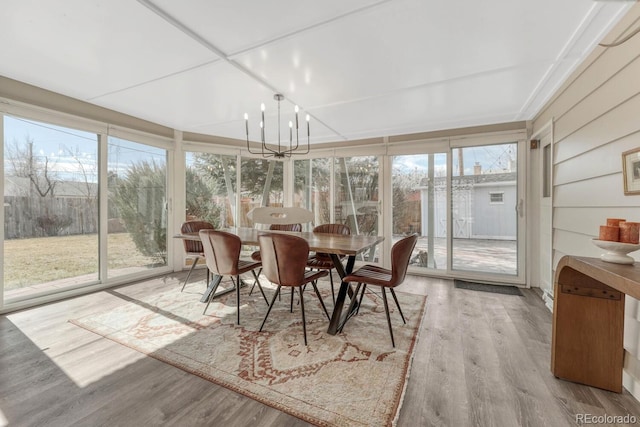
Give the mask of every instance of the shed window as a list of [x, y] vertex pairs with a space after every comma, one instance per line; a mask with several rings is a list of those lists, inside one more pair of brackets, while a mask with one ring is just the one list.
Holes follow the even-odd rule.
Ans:
[[490, 199], [490, 204], [503, 204], [504, 202], [503, 198], [504, 194], [504, 192], [491, 192], [489, 193]]

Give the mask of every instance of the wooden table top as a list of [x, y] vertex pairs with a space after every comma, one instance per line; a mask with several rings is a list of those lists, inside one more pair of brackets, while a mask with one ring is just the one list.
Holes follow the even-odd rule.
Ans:
[[571, 256], [566, 255], [561, 258], [556, 268], [556, 273], [555, 282], [558, 281], [559, 274], [564, 267], [568, 267], [586, 275], [619, 291], [638, 299], [640, 298], [640, 266], [636, 264], [627, 265], [625, 264], [618, 264], [604, 261], [599, 258]]
[[[354, 256], [384, 241], [384, 237], [378, 236], [346, 235], [338, 235], [325, 233], [260, 230], [254, 228], [242, 227], [236, 228], [229, 228], [220, 230], [235, 234], [239, 236], [243, 244], [258, 246], [258, 236], [262, 234], [274, 233], [294, 235], [304, 238], [308, 243], [311, 251]], [[187, 233], [183, 234], [178, 234], [174, 236], [176, 238], [200, 240], [198, 233]]]

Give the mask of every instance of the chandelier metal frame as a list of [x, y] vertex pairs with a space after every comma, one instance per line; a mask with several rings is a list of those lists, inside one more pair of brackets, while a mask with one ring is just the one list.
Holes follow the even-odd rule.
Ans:
[[299, 121], [298, 116], [299, 108], [296, 104], [294, 109], [295, 115], [295, 146], [293, 142], [293, 121], [289, 121], [289, 148], [282, 144], [281, 140], [280, 117], [281, 119], [280, 105], [281, 101], [285, 99], [284, 95], [277, 93], [272, 97], [277, 101], [278, 111], [277, 115], [278, 125], [278, 134], [277, 149], [273, 149], [267, 146], [265, 139], [265, 117], [264, 119], [265, 106], [263, 102], [261, 105], [261, 120], [260, 124], [261, 132], [261, 151], [252, 151], [249, 139], [249, 132], [248, 113], [244, 114], [247, 148], [250, 154], [260, 154], [266, 158], [274, 157], [279, 158], [291, 157], [293, 155], [309, 154], [310, 150], [310, 126], [309, 124], [310, 118], [309, 114], [306, 115], [307, 129], [307, 136], [306, 151], [296, 151], [301, 147], [299, 143]]

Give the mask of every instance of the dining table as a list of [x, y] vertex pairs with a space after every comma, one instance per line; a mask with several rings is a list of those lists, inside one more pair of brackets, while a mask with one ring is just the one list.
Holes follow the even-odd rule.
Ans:
[[[233, 227], [220, 229], [236, 235], [241, 238], [242, 245], [253, 246], [260, 246], [258, 237], [262, 234], [273, 233], [294, 235], [305, 239], [309, 245], [310, 251], [329, 254], [341, 279], [352, 272], [357, 256], [369, 249], [373, 248], [385, 239], [381, 236], [355, 235], [341, 235], [326, 233], [317, 233], [310, 231], [297, 232], [269, 230], [264, 230], [248, 227]], [[357, 304], [353, 304], [351, 313], [343, 313], [346, 297], [355, 298], [350, 283], [341, 280], [340, 287], [336, 299], [327, 332], [333, 336], [341, 331], [348, 319], [357, 310]], [[215, 286], [216, 279], [214, 277], [209, 284], [201, 300], [202, 302], [206, 302]], [[174, 238], [200, 240], [198, 233], [175, 234]], [[346, 264], [342, 262], [346, 256]]]

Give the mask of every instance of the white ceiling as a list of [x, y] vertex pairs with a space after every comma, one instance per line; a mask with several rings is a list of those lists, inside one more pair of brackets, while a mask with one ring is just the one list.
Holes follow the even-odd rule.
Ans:
[[0, 0], [0, 75], [1, 75], [183, 131], [245, 139], [244, 112], [250, 115], [250, 139], [258, 139], [260, 103], [266, 103], [268, 142], [274, 141], [276, 103], [272, 95], [278, 91], [287, 97], [282, 104], [283, 128], [292, 115], [294, 103], [311, 116], [311, 142], [339, 141], [532, 119], [557, 88], [630, 7], [633, 2], [577, 0], [322, 0]]

